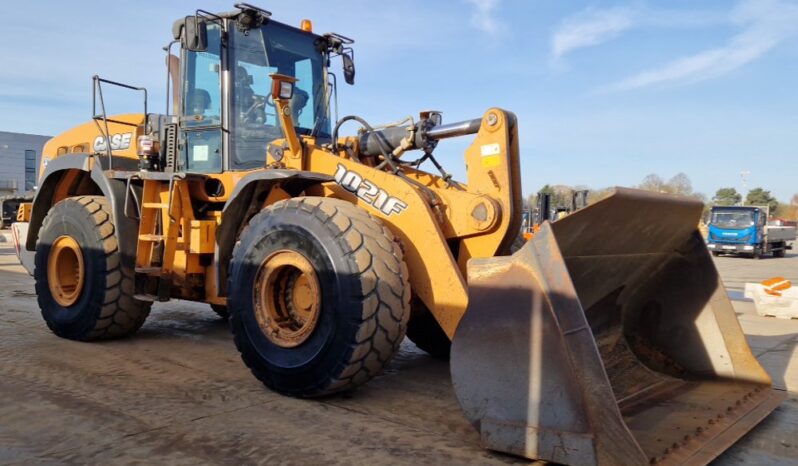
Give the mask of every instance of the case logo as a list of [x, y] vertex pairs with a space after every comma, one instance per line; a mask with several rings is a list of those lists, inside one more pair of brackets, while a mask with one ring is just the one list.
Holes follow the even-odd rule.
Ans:
[[335, 175], [335, 179], [337, 183], [347, 190], [353, 193], [359, 198], [380, 211], [387, 216], [400, 213], [408, 207], [406, 203], [395, 197], [389, 195], [385, 190], [380, 188], [372, 182], [364, 178], [356, 172], [349, 170], [343, 165], [339, 163]]
[[[121, 133], [110, 136], [110, 140], [111, 150], [122, 150], [130, 148], [132, 137], [132, 132]], [[93, 147], [96, 152], [106, 151], [106, 138], [103, 136], [97, 136], [94, 141]]]

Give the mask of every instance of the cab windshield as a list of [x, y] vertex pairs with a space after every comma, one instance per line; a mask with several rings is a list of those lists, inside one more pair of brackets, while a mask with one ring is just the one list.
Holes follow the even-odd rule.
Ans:
[[719, 228], [728, 229], [743, 229], [755, 225], [754, 212], [750, 210], [716, 210], [712, 212], [711, 224]]
[[319, 43], [318, 37], [275, 22], [270, 22], [259, 28], [244, 32], [231, 27], [230, 66], [232, 88], [231, 115], [231, 160], [233, 168], [252, 168], [264, 165], [267, 143], [284, 135], [271, 96], [271, 74], [277, 73], [298, 78], [290, 105], [297, 134], [326, 138], [330, 136], [329, 102], [323, 48]]

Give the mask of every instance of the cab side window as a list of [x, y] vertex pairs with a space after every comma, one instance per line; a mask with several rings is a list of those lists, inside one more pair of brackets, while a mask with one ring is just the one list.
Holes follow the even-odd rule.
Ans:
[[182, 125], [184, 129], [184, 170], [192, 172], [209, 173], [220, 172], [222, 168], [221, 123], [221, 85], [220, 26], [211, 23], [207, 25], [208, 49], [202, 52], [185, 51], [184, 70], [185, 75], [182, 104]]

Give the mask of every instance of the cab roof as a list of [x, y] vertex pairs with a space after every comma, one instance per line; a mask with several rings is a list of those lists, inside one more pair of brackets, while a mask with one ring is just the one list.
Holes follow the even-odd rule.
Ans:
[[[216, 13], [205, 14], [206, 17], [236, 20], [240, 15], [246, 11], [253, 11], [239, 8], [234, 8], [233, 10]], [[182, 34], [182, 31], [185, 26], [185, 21], [186, 17], [174, 21], [172, 28], [172, 33], [174, 40], [179, 40]], [[276, 22], [289, 27], [317, 37], [321, 37], [314, 33], [305, 31], [299, 28], [277, 21]], [[267, 21], [274, 21], [270, 15], [265, 15]], [[266, 10], [253, 10], [262, 13]], [[198, 10], [201, 14], [203, 12]]]

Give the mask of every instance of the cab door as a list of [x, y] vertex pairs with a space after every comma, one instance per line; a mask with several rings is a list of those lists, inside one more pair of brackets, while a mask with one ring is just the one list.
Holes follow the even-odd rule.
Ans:
[[211, 22], [207, 26], [208, 48], [204, 51], [183, 50], [183, 80], [181, 94], [181, 147], [180, 170], [193, 173], [220, 173], [223, 169], [222, 106], [221, 84], [222, 80], [222, 59], [221, 26]]

